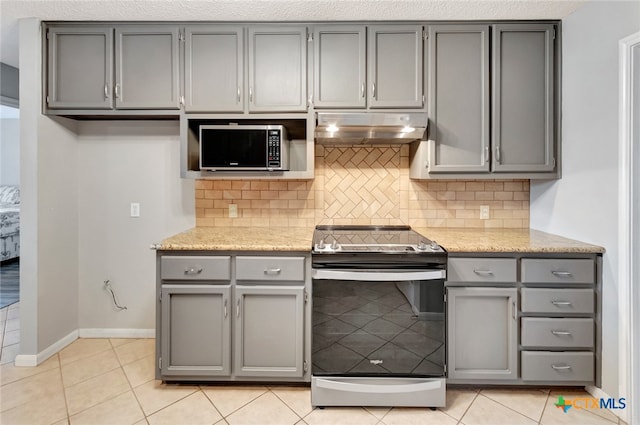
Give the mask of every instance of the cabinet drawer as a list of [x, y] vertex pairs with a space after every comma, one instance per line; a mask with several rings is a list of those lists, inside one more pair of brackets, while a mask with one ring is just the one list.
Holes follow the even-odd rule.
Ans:
[[304, 281], [304, 267], [305, 257], [277, 257], [245, 256], [238, 256], [236, 260], [236, 279], [241, 280], [285, 281]]
[[535, 282], [540, 283], [594, 283], [595, 271], [594, 261], [590, 259], [523, 259], [521, 263], [522, 282], [529, 283]]
[[516, 259], [478, 258], [449, 258], [448, 263], [448, 281], [463, 282], [516, 282]]
[[585, 318], [523, 318], [521, 323], [522, 327], [521, 342], [523, 347], [551, 347], [574, 348], [592, 348], [594, 343], [594, 324], [593, 319]]
[[588, 382], [592, 382], [594, 378], [594, 354], [591, 352], [544, 352], [523, 351], [521, 357], [521, 378], [525, 381], [554, 381], [569, 382], [573, 381]]
[[595, 297], [593, 289], [559, 289], [537, 288], [522, 288], [521, 293], [521, 311], [525, 313], [578, 313], [589, 314], [594, 312]]
[[166, 280], [230, 280], [230, 256], [161, 256], [161, 279]]

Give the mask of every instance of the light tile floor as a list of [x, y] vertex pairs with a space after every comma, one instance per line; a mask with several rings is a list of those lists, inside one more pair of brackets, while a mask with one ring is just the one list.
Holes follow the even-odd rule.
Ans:
[[[315, 409], [311, 408], [309, 387], [254, 385], [229, 386], [203, 385], [166, 385], [154, 379], [154, 339], [79, 339], [37, 367], [15, 367], [12, 361], [0, 365], [0, 421], [1, 425], [20, 424], [61, 424], [122, 425], [200, 424], [241, 425], [245, 424], [274, 425], [368, 425], [443, 425], [554, 424], [609, 425], [622, 423], [611, 412], [604, 410], [570, 410], [567, 414], [554, 406], [558, 396], [573, 397], [590, 396], [581, 390], [515, 389], [489, 389], [459, 388], [447, 390], [447, 407], [435, 410], [416, 408], [337, 408]], [[1, 315], [3, 329], [7, 328], [9, 309]]]

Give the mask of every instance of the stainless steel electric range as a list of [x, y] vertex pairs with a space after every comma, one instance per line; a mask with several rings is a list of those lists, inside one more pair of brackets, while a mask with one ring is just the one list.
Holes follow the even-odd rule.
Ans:
[[409, 226], [317, 226], [314, 234], [312, 251], [313, 305], [312, 364], [312, 405], [317, 406], [407, 406], [436, 407], [445, 405], [445, 324], [444, 281], [446, 274], [447, 252], [436, 243], [412, 230]]

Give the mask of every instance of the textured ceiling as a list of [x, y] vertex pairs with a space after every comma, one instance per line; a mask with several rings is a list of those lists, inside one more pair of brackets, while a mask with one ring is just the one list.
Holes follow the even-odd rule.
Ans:
[[1, 32], [0, 61], [18, 68], [18, 19], [25, 17], [35, 17], [45, 20], [105, 20], [124, 21], [129, 20], [180, 21], [320, 21], [343, 20], [452, 20], [501, 19], [562, 19], [580, 7], [587, 0], [464, 0], [460, 1], [442, 0], [0, 0]]

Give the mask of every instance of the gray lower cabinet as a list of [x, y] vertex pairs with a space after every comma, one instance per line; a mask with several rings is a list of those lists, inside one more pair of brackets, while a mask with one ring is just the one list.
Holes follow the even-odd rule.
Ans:
[[231, 372], [231, 331], [230, 307], [231, 285], [163, 285], [161, 291], [162, 321], [161, 366], [162, 376], [228, 376]]
[[156, 378], [168, 381], [236, 381], [241, 380], [309, 382], [310, 374], [307, 366], [310, 362], [310, 314], [307, 301], [307, 292], [310, 287], [310, 259], [308, 255], [237, 255], [233, 253], [180, 253], [166, 251], [158, 253], [157, 270], [158, 277], [157, 328], [156, 337], [157, 361]]
[[448, 354], [448, 375], [449, 379], [516, 380], [518, 376], [517, 363], [518, 352], [517, 300], [517, 288], [469, 287], [447, 288]]
[[235, 289], [236, 311], [234, 359], [235, 375], [240, 376], [261, 376], [294, 377], [299, 378], [303, 376], [304, 320], [304, 286], [242, 286], [238, 285]]
[[270, 26], [249, 27], [249, 49], [248, 53], [249, 61], [248, 67], [249, 83], [248, 92], [250, 112], [268, 112], [283, 111], [294, 112], [307, 110], [307, 27], [289, 26], [278, 27]]
[[242, 26], [220, 25], [190, 25], [185, 28], [184, 80], [185, 90], [185, 112], [243, 112], [245, 103], [244, 72], [244, 30]]
[[159, 109], [176, 110], [180, 109], [179, 70], [179, 27], [175, 25], [127, 25], [107, 26], [71, 25], [52, 25], [47, 28], [47, 108], [51, 110], [131, 109], [148, 110]]

